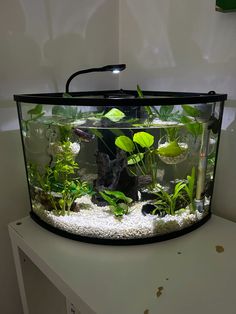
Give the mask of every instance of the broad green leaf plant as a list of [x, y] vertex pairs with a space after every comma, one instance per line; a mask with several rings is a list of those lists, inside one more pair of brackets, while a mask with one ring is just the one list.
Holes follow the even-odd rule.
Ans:
[[118, 122], [125, 117], [125, 114], [120, 110], [116, 108], [113, 108], [105, 114], [104, 113], [104, 117], [112, 121], [113, 122]]
[[151, 175], [152, 181], [152, 188], [154, 188], [156, 184], [157, 180], [157, 161], [155, 151], [153, 147], [154, 141], [154, 136], [149, 133], [141, 131], [134, 134], [132, 139], [124, 135], [117, 137], [115, 141], [115, 145], [119, 148], [124, 151], [128, 154], [127, 162], [128, 162], [129, 169], [132, 174], [136, 176], [141, 175]]
[[182, 105], [183, 112], [184, 112], [188, 115], [182, 115], [180, 121], [180, 122], [184, 124], [187, 130], [195, 139], [202, 134], [203, 130], [202, 128], [202, 124], [196, 121], [196, 118], [199, 117], [200, 113], [200, 112], [197, 108], [187, 105]]
[[99, 192], [100, 194], [107, 203], [108, 203], [111, 210], [113, 214], [117, 217], [121, 217], [126, 214], [128, 213], [129, 207], [133, 200], [125, 195], [123, 192], [117, 191], [104, 190]]

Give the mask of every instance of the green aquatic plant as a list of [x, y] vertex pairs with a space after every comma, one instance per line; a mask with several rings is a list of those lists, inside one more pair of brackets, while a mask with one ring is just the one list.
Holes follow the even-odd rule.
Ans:
[[[91, 127], [90, 132], [100, 140], [106, 148], [108, 152], [109, 151], [115, 158], [115, 153], [114, 153], [106, 142], [104, 138], [103, 137], [102, 131], [101, 133], [98, 129], [92, 129]], [[114, 130], [110, 130], [111, 132]]]
[[173, 121], [178, 123], [180, 120], [180, 115], [179, 111], [174, 111], [174, 105], [162, 105], [164, 106], [160, 106], [160, 110], [156, 109], [157, 117], [162, 121]]
[[41, 104], [37, 104], [35, 107], [27, 111], [27, 115], [31, 116], [30, 117], [29, 119], [23, 120], [22, 121], [26, 131], [28, 130], [28, 126], [30, 122], [35, 121], [37, 120], [45, 114], [45, 112], [43, 110], [43, 106]]
[[60, 208], [61, 214], [65, 214], [68, 210], [69, 211], [72, 204], [79, 192], [79, 190], [75, 182], [71, 180], [71, 176], [75, 174], [75, 170], [79, 168], [78, 164], [74, 160], [74, 156], [72, 151], [70, 147], [70, 142], [62, 142], [61, 148], [58, 152], [55, 157], [55, 164], [52, 170], [53, 179], [57, 182], [63, 182], [63, 188], [61, 192], [60, 191], [62, 198], [58, 201]]
[[170, 194], [160, 187], [160, 191], [155, 193], [157, 197], [157, 199], [153, 204], [157, 207], [153, 210], [153, 214], [156, 214], [157, 211], [163, 211], [170, 215], [174, 215], [176, 210], [177, 210], [176, 205], [177, 201], [185, 200], [182, 192], [186, 184], [183, 181], [179, 182], [175, 185], [174, 192]]
[[28, 115], [30, 115], [30, 120], [36, 120], [45, 114], [43, 111], [43, 106], [39, 104], [36, 105], [36, 106], [28, 111], [27, 112]]
[[184, 160], [187, 156], [188, 148], [188, 144], [184, 143], [184, 139], [180, 133], [180, 128], [178, 127], [167, 127], [164, 129], [166, 134], [160, 138], [158, 149], [157, 148], [156, 152], [164, 162], [171, 164], [175, 164], [180, 162]]
[[55, 159], [55, 163], [53, 171], [56, 180], [65, 182], [64, 181], [68, 180], [70, 176], [75, 174], [75, 170], [79, 168], [78, 163], [74, 161], [74, 156], [73, 152], [71, 148], [71, 143], [72, 142], [68, 141], [67, 142], [63, 142], [60, 146], [57, 153], [56, 154]]
[[[144, 106], [144, 108], [146, 112], [147, 116], [147, 120], [146, 123], [148, 127], [152, 122], [152, 121], [155, 117], [156, 116], [155, 113], [155, 107], [148, 106]], [[142, 91], [139, 85], [137, 85], [137, 93], [139, 98], [144, 98], [143, 92]]]
[[164, 144], [160, 145], [156, 151], [157, 154], [161, 156], [170, 157], [174, 157], [178, 156], [182, 154], [186, 151], [186, 148], [181, 147], [179, 144], [179, 139], [180, 137], [179, 132], [179, 128], [175, 127], [167, 127], [169, 128], [165, 128], [166, 136], [166, 141]]
[[203, 131], [201, 123], [197, 122], [196, 118], [200, 116], [200, 110], [194, 107], [187, 105], [182, 105], [183, 112], [184, 112], [188, 115], [182, 115], [180, 121], [180, 122], [184, 124], [185, 127], [188, 131], [195, 139], [202, 134]]
[[[52, 115], [62, 117], [60, 118], [66, 119], [64, 118], [73, 119], [82, 119], [83, 117], [83, 113], [80, 111], [79, 111], [77, 106], [68, 106], [56, 105], [52, 107]], [[70, 94], [66, 93], [63, 93], [62, 97], [65, 98], [73, 98]]]
[[146, 132], [138, 132], [133, 135], [133, 142], [137, 143], [138, 144], [143, 148], [145, 148], [150, 149], [150, 148], [154, 143], [154, 136]]
[[61, 142], [65, 142], [69, 140], [70, 136], [71, 138], [72, 126], [69, 124], [60, 124], [59, 126], [60, 138]]
[[[161, 135], [161, 138], [166, 138], [166, 142], [162, 145], [155, 151], [159, 156], [168, 157], [176, 157], [185, 153], [187, 149], [187, 145], [179, 145], [180, 133], [180, 128], [172, 126], [172, 127], [166, 126], [168, 127], [163, 128], [165, 135]], [[148, 126], [152, 125], [153, 119], [157, 118], [163, 121], [174, 121], [178, 125], [181, 121], [182, 116], [179, 111], [174, 111], [175, 106], [173, 105], [160, 106], [159, 110], [153, 106], [146, 106], [145, 109], [147, 113], [148, 117]], [[137, 93], [140, 98], [144, 98], [142, 91], [137, 84]], [[191, 106], [190, 109], [191, 111]]]
[[184, 161], [187, 158], [188, 154], [188, 145], [189, 144], [185, 143], [185, 138], [179, 137], [175, 138], [175, 135], [171, 137], [167, 136], [165, 136], [161, 137], [158, 144], [158, 147], [155, 152], [164, 163], [168, 164], [172, 164], [174, 165]]
[[[164, 105], [166, 106], [161, 106], [159, 110], [154, 106], [144, 106], [144, 108], [147, 114], [148, 118], [148, 123], [150, 123], [151, 124], [153, 119], [156, 118], [158, 118], [163, 121], [175, 121], [179, 122], [180, 118], [180, 116], [179, 111], [174, 111], [173, 113], [174, 107], [174, 105]], [[137, 85], [137, 93], [139, 98], [144, 98], [143, 92], [142, 91], [139, 85]]]
[[124, 135], [120, 135], [122, 136], [117, 137], [115, 141], [115, 145], [126, 152], [131, 153], [134, 151], [135, 147], [135, 146], [132, 140], [128, 137]]
[[56, 153], [54, 162], [52, 166], [47, 165], [45, 168], [43, 173], [38, 170], [36, 166], [32, 164], [28, 166], [28, 170], [30, 181], [32, 185], [40, 187], [44, 193], [44, 197], [46, 197], [49, 203], [56, 214], [62, 215], [69, 214], [71, 208], [76, 198], [78, 198], [84, 195], [91, 194], [93, 193], [92, 188], [87, 182], [81, 182], [77, 176], [76, 177], [76, 172], [79, 168], [78, 164], [74, 159], [74, 155], [70, 145], [70, 141], [61, 143], [61, 144], [57, 153]]
[[198, 109], [195, 107], [188, 105], [183, 105], [181, 106], [183, 110], [188, 116], [196, 118], [200, 116], [200, 112], [199, 109]]
[[[174, 121], [179, 124], [183, 124], [186, 129], [195, 139], [202, 134], [202, 125], [195, 119], [200, 115], [200, 111], [196, 108], [189, 105], [182, 105], [183, 113], [181, 113], [178, 111], [173, 112], [175, 106], [161, 106], [158, 112], [158, 117], [163, 121]], [[180, 142], [181, 138], [180, 127], [176, 127], [168, 127], [164, 128], [166, 140], [166, 143], [159, 148], [157, 152], [160, 156], [169, 157], [176, 157], [185, 153], [188, 148], [188, 145], [181, 145]]]
[[[52, 115], [60, 117], [64, 119], [66, 118], [76, 120], [85, 120], [87, 119], [93, 121], [101, 121], [102, 118], [106, 118], [111, 121], [114, 122], [118, 122], [125, 117], [125, 114], [120, 110], [116, 108], [113, 108], [106, 113], [104, 115], [104, 111], [100, 112], [83, 112], [79, 110], [77, 106], [62, 106], [56, 105], [52, 107]], [[69, 98], [73, 97], [68, 94], [63, 94], [63, 97]]]
[[181, 210], [189, 204], [190, 211], [194, 211], [196, 209], [194, 204], [195, 188], [195, 167], [193, 167], [190, 175], [187, 176], [187, 180], [182, 180], [175, 185], [173, 193], [170, 194], [161, 187], [158, 188], [161, 190], [155, 193], [157, 197], [156, 201], [153, 204], [157, 207], [153, 210], [152, 214], [157, 214], [155, 213], [164, 211], [164, 212], [170, 215], [174, 215], [176, 211]]
[[175, 127], [168, 127], [166, 128], [165, 129], [166, 135], [168, 142], [178, 141], [180, 136], [179, 132], [179, 128]]
[[52, 109], [52, 115], [60, 117], [64, 119], [66, 118], [71, 119], [78, 119], [83, 118], [83, 115], [80, 110], [79, 112], [78, 109], [76, 106], [64, 106], [54, 105]]
[[118, 122], [125, 117], [125, 114], [120, 110], [116, 108], [113, 108], [110, 110], [105, 114], [102, 116], [108, 119], [113, 122]]
[[122, 217], [123, 215], [128, 213], [129, 208], [129, 204], [132, 203], [133, 200], [125, 195], [123, 192], [117, 191], [104, 190], [99, 192], [100, 194], [103, 198], [109, 205], [112, 212], [116, 217]]
[[[122, 135], [116, 138], [115, 143], [116, 146], [127, 153], [128, 153], [127, 163], [130, 171], [133, 175], [138, 176], [139, 174], [144, 175], [151, 175], [152, 181], [152, 186], [154, 189], [157, 179], [157, 163], [155, 151], [153, 147], [154, 141], [154, 136], [149, 133], [145, 132], [138, 132], [134, 134], [132, 139], [124, 135]], [[135, 169], [132, 169], [134, 165]]]
[[[189, 105], [182, 105], [182, 112], [176, 110], [174, 105], [164, 105], [159, 107], [151, 106], [144, 106], [148, 119], [142, 124], [134, 124], [134, 126], [145, 126], [143, 125], [151, 126], [155, 118], [157, 118], [166, 123], [161, 130], [160, 135], [160, 143], [158, 149], [155, 150], [155, 153], [159, 156], [162, 161], [168, 164], [175, 164], [179, 163], [183, 161], [187, 158], [188, 152], [188, 145], [183, 138], [182, 128], [179, 127], [184, 125], [184, 127], [190, 135], [192, 135], [196, 143], [197, 138], [201, 135], [203, 131], [202, 124], [197, 121], [197, 118], [200, 117], [201, 113], [199, 109], [193, 106]], [[144, 98], [143, 92], [138, 84], [137, 86], [137, 92], [139, 98]], [[140, 163], [142, 157], [139, 153], [135, 157]], [[171, 126], [166, 122], [171, 122], [175, 125]]]
[[63, 189], [61, 192], [62, 197], [58, 202], [60, 207], [59, 214], [65, 215], [66, 211], [69, 215], [69, 212], [76, 198], [79, 198], [84, 195], [91, 194], [91, 188], [88, 184], [87, 182], [81, 182], [77, 179], [78, 180], [66, 180], [63, 185]]
[[195, 139], [202, 134], [203, 130], [202, 128], [202, 124], [196, 121], [194, 121], [190, 118], [186, 116], [182, 116], [181, 118], [181, 122], [183, 123], [185, 127], [188, 131], [188, 132], [192, 134], [192, 135]]
[[[158, 109], [154, 106], [146, 106], [144, 107], [147, 114], [148, 118], [147, 124], [148, 126], [152, 124], [153, 119], [158, 118], [162, 121], [173, 121], [177, 123], [182, 123], [190, 134], [192, 134], [195, 138], [202, 134], [202, 127], [201, 123], [197, 122], [196, 120], [200, 115], [200, 110], [195, 107], [188, 105], [182, 105], [183, 113], [178, 110], [174, 111], [175, 105], [163, 105]], [[177, 140], [178, 132], [177, 128], [166, 128], [165, 130], [168, 137], [173, 138], [169, 141]], [[139, 85], [137, 85], [137, 91], [139, 98], [144, 98], [142, 91]]]
[[175, 140], [176, 132], [175, 128], [170, 128], [172, 133], [168, 133], [172, 136], [167, 137], [167, 142], [157, 148], [153, 148], [154, 140], [154, 136], [149, 133], [145, 132], [138, 132], [134, 134], [132, 139], [127, 136], [123, 135], [117, 137], [115, 141], [115, 145], [128, 154], [128, 166], [135, 166], [136, 170], [130, 168], [130, 172], [134, 175], [138, 175], [140, 173], [143, 175], [151, 175], [152, 179], [152, 186], [154, 187], [156, 182], [157, 176], [157, 162], [156, 155], [167, 157], [175, 157], [180, 155], [186, 153], [188, 146], [180, 145], [177, 137]]
[[181, 114], [179, 110], [174, 111], [175, 106], [173, 105], [162, 105], [159, 110], [156, 109], [157, 114], [159, 119], [163, 121], [174, 121], [178, 123], [182, 123], [185, 124], [185, 122], [182, 122], [182, 117], [186, 117], [186, 115], [195, 119], [200, 116], [200, 112], [199, 109], [189, 105], [181, 105], [181, 106], [183, 110], [183, 114], [182, 112]]
[[[179, 110], [174, 110], [175, 106], [173, 105], [163, 105], [158, 109], [154, 106], [144, 106], [146, 112], [148, 117], [146, 124], [149, 126], [152, 124], [153, 119], [158, 118], [162, 121], [173, 121], [177, 123], [183, 123], [188, 132], [192, 134], [195, 138], [202, 134], [202, 125], [196, 120], [200, 115], [200, 110], [195, 107], [188, 105], [181, 105], [183, 111], [181, 114]], [[138, 84], [137, 86], [137, 92], [139, 98], [144, 98], [143, 92]], [[172, 131], [171, 128], [166, 128], [166, 132], [169, 137]]]

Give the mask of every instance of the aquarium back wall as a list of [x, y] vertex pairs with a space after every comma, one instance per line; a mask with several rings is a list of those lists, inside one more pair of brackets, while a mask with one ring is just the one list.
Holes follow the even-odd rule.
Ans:
[[223, 93], [227, 93], [232, 102], [227, 102], [225, 113], [219, 155], [219, 161], [217, 169], [213, 208], [214, 212], [222, 216], [236, 221], [236, 196], [234, 187], [236, 178], [235, 156], [236, 150], [235, 118], [236, 110], [236, 44], [235, 40], [236, 26], [236, 13], [225, 13], [215, 12], [215, 0], [183, 0], [179, 1], [173, 0], [151, 0], [147, 2], [140, 0], [120, 0], [120, 21], [119, 25], [120, 47], [120, 61], [125, 61], [128, 65], [128, 70], [120, 75], [120, 86], [133, 89], [138, 81], [143, 90], [203, 91], [207, 92], [213, 90]]
[[[94, 0], [84, 1], [48, 0], [42, 1], [11, 0], [1, 1], [0, 10], [0, 113], [0, 196], [1, 200], [0, 207], [0, 250], [1, 254], [0, 269], [1, 286], [0, 291], [0, 313], [11, 314], [22, 314], [9, 237], [7, 231], [7, 224], [28, 214], [30, 209], [24, 166], [22, 148], [18, 126], [18, 121], [15, 103], [13, 101], [13, 94], [26, 92], [30, 93], [37, 92], [54, 92], [62, 90], [69, 75], [79, 69], [109, 63], [118, 63], [118, 4], [116, 0]], [[85, 76], [74, 80], [71, 85], [72, 90], [77, 88], [81, 90], [107, 88], [114, 89], [118, 88], [118, 79], [110, 73], [105, 75], [100, 73], [100, 76]]]

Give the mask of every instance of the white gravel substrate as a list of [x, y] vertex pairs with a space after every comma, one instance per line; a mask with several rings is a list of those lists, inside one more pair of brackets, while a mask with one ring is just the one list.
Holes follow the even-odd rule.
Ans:
[[151, 237], [157, 235], [161, 235], [182, 229], [187, 227], [202, 219], [206, 215], [197, 211], [192, 215], [188, 209], [181, 214], [176, 216], [166, 215], [165, 217], [161, 218], [151, 215], [144, 216], [141, 212], [141, 207], [147, 202], [138, 202], [131, 206], [129, 214], [125, 215], [121, 218], [115, 218], [113, 214], [111, 214], [109, 207], [99, 207], [92, 203], [89, 196], [84, 196], [76, 200], [80, 204], [86, 204], [92, 208], [88, 209], [82, 209], [78, 212], [72, 212], [68, 215], [62, 216], [56, 216], [51, 211], [47, 211], [38, 203], [33, 204], [33, 211], [45, 222], [61, 230], [77, 235], [96, 238], [111, 239], [131, 239]]

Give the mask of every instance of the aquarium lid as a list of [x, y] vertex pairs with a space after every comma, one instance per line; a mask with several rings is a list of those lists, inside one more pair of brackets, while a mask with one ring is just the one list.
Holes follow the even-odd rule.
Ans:
[[[70, 92], [69, 94], [61, 93], [26, 94], [14, 95], [14, 101], [20, 102], [38, 104], [64, 105], [85, 106], [145, 106], [147, 105], [152, 106], [167, 105], [190, 104], [209, 103], [221, 101], [225, 101], [227, 98], [227, 94], [217, 94], [214, 92], [205, 93], [183, 92], [155, 91], [142, 91], [144, 98], [139, 98], [138, 94], [136, 90], [126, 90], [121, 89], [121, 90], [90, 91], [82, 92]], [[119, 95], [119, 97], [115, 96]]]

